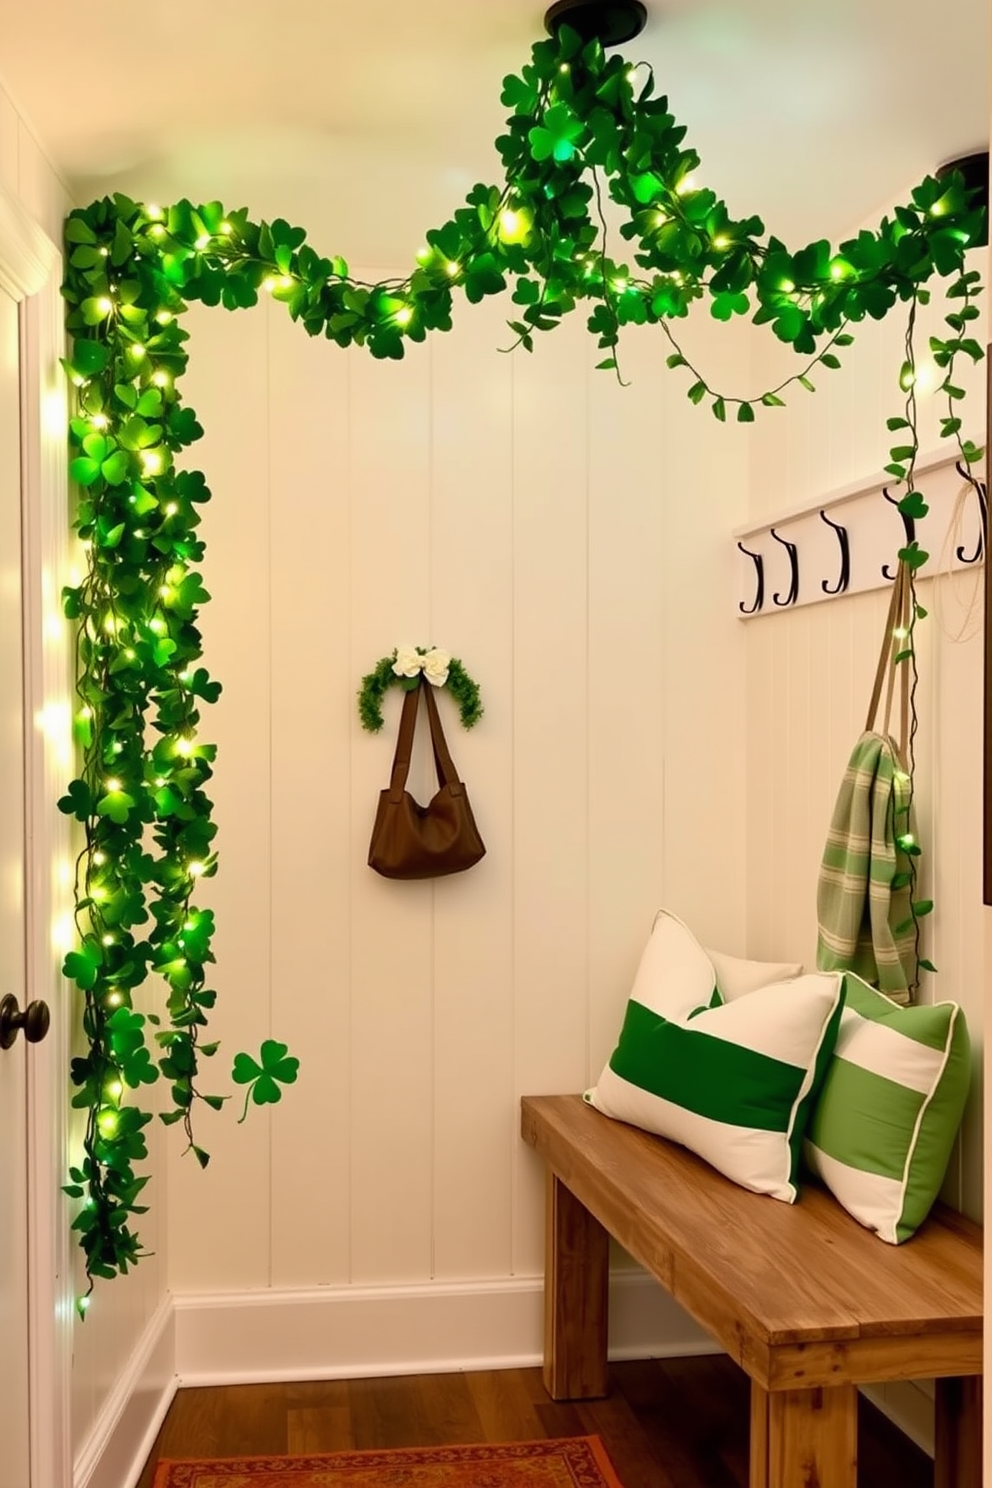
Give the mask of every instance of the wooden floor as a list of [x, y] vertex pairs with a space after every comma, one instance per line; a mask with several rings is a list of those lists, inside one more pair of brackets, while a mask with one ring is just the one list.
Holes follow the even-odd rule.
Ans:
[[[530, 1369], [302, 1384], [237, 1386], [181, 1390], [173, 1403], [137, 1488], [151, 1488], [158, 1458], [211, 1457], [330, 1452], [342, 1450], [535, 1439], [596, 1433], [602, 1437], [625, 1488], [747, 1488], [748, 1380], [726, 1357], [705, 1358], [624, 1363], [611, 1366], [612, 1394], [608, 1399], [581, 1405], [555, 1404], [544, 1394], [539, 1369]], [[932, 1461], [863, 1400], [859, 1420], [860, 1488], [933, 1488]]]

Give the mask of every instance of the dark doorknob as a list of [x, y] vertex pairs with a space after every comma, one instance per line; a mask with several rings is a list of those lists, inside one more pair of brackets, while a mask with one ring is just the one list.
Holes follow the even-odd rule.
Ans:
[[15, 996], [7, 994], [0, 1001], [0, 1049], [9, 1049], [13, 1044], [19, 1031], [23, 1029], [25, 1038], [30, 1044], [39, 1042], [48, 1034], [50, 1023], [50, 1013], [47, 1004], [42, 1001], [32, 1001], [22, 1013]]

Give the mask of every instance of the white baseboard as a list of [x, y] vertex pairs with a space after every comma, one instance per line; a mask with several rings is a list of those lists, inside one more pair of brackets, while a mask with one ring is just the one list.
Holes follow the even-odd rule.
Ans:
[[172, 1297], [165, 1294], [73, 1463], [73, 1488], [134, 1488], [177, 1388], [175, 1364], [175, 1316]]
[[[537, 1277], [501, 1281], [180, 1295], [176, 1297], [176, 1369], [182, 1386], [349, 1378], [527, 1366], [539, 1363], [542, 1355], [543, 1282]], [[672, 1356], [719, 1351], [708, 1338], [648, 1275], [621, 1271], [611, 1279], [610, 1354], [615, 1359]]]

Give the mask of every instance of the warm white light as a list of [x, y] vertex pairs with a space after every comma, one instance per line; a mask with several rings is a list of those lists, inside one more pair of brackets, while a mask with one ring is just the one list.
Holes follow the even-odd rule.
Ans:
[[112, 1100], [119, 1100], [123, 1093], [123, 1085], [121, 1081], [116, 1079], [109, 1082], [105, 1088], [105, 1095]]
[[205, 864], [198, 861], [193, 861], [188, 866], [189, 875], [196, 877], [201, 876], [205, 871]]
[[690, 174], [682, 179], [678, 184], [675, 191], [680, 195], [685, 194], [694, 190], [696, 185], [695, 177]]
[[97, 413], [91, 417], [90, 422], [93, 427], [98, 430], [102, 430], [108, 427], [109, 420], [105, 414], [101, 413]]
[[156, 204], [148, 204], [145, 209], [147, 217], [155, 222], [162, 219], [164, 215], [162, 208]]
[[277, 285], [278, 282], [275, 276], [267, 276], [263, 281], [262, 288], [271, 294]]
[[176, 752], [184, 757], [191, 757], [195, 746], [192, 740], [182, 737], [177, 741], [176, 748]]
[[161, 585], [158, 591], [160, 597], [165, 600], [169, 600], [172, 596], [172, 589], [167, 585]]
[[155, 318], [158, 324], [165, 325], [171, 322], [174, 317], [170, 311], [166, 310], [162, 310], [156, 314]]
[[200, 251], [204, 250], [211, 243], [211, 237], [205, 234], [197, 237], [195, 244], [196, 249]]
[[178, 504], [174, 502], [169, 502], [165, 508], [165, 514], [169, 517], [175, 516], [179, 511]]
[[165, 227], [159, 223], [154, 223], [149, 230], [150, 234], [157, 238], [160, 238], [165, 235]]
[[898, 839], [900, 845], [905, 848], [915, 845], [915, 836], [911, 833], [906, 833]]
[[106, 781], [106, 790], [109, 792], [119, 792], [122, 788], [121, 781], [115, 778], [113, 778]]
[[136, 660], [136, 654], [135, 650], [131, 648], [126, 648], [124, 654], [127, 660]]
[[164, 787], [167, 782], [165, 777], [159, 776], [156, 779], [155, 783], [158, 788]]
[[106, 855], [102, 851], [98, 851], [93, 854], [93, 861], [96, 866], [103, 866], [106, 862]]
[[893, 635], [895, 639], [900, 640], [906, 639], [909, 633], [907, 629], [903, 627], [898, 627], [893, 630]]
[[102, 943], [106, 948], [114, 944], [114, 936], [107, 934], [102, 939]]
[[450, 261], [446, 265], [446, 271], [450, 277], [454, 277], [460, 272], [461, 266], [458, 262]]
[[794, 293], [796, 287], [794, 282], [788, 279], [784, 279], [779, 286], [781, 292], [785, 294], [790, 294]]
[[716, 249], [721, 250], [730, 246], [731, 240], [725, 235], [720, 235], [713, 239], [713, 247]]
[[225, 235], [231, 234], [233, 230], [232, 224], [225, 220], [220, 225], [219, 231]]
[[81, 1296], [77, 1302], [77, 1307], [80, 1312], [85, 1312], [90, 1308], [91, 1298], [88, 1296]]
[[107, 898], [107, 890], [101, 886], [96, 886], [91, 893], [91, 898], [96, 902], [101, 902]]
[[157, 634], [161, 635], [166, 631], [167, 627], [164, 620], [157, 616], [150, 621], [150, 628]]
[[139, 360], [145, 356], [146, 352], [146, 348], [140, 343], [133, 343], [130, 348], [131, 353], [135, 358]]
[[156, 451], [142, 451], [141, 456], [143, 470], [146, 475], [155, 475], [161, 473], [163, 465], [162, 457], [160, 453]]
[[111, 1137], [116, 1133], [118, 1126], [118, 1116], [115, 1110], [103, 1109], [97, 1117], [97, 1125], [101, 1134], [106, 1137]]
[[154, 385], [161, 389], [168, 387], [170, 383], [170, 378], [168, 373], [160, 370], [153, 375], [152, 380]]
[[113, 615], [107, 615], [105, 618], [103, 623], [104, 629], [107, 633], [113, 635], [117, 628], [115, 619]]
[[97, 299], [97, 307], [103, 315], [109, 314], [114, 306], [112, 302], [107, 296], [103, 296]]
[[502, 232], [509, 237], [517, 233], [520, 225], [520, 221], [519, 214], [511, 208], [504, 208], [500, 214], [500, 224]]
[[113, 990], [107, 994], [105, 1001], [108, 1006], [115, 1007], [122, 1005], [123, 1001], [122, 995], [119, 991]]
[[394, 318], [397, 323], [402, 326], [408, 325], [412, 319], [413, 313], [412, 309], [408, 305], [396, 312]]

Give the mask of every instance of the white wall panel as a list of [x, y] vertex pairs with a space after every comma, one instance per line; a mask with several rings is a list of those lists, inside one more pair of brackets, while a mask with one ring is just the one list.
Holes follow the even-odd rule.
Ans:
[[[730, 949], [743, 943], [743, 747], [724, 720], [743, 711], [742, 633], [725, 602], [731, 574], [724, 535], [744, 518], [745, 434], [700, 422], [651, 336], [629, 336], [626, 390], [593, 368], [597, 356], [579, 315], [527, 353], [505, 358], [507, 305], [459, 306], [456, 328], [392, 364], [310, 340], [273, 305], [238, 316], [195, 310], [189, 395], [209, 434], [189, 455], [210, 479], [208, 657], [226, 689], [206, 728], [224, 744], [216, 778], [222, 872], [208, 886], [219, 920], [218, 1023], [229, 1056], [272, 1032], [302, 1057], [300, 1080], [271, 1113], [253, 1110], [244, 1129], [218, 1119], [206, 1177], [175, 1161], [172, 1284], [185, 1293], [243, 1288], [413, 1284], [535, 1275], [543, 1265], [543, 1189], [538, 1165], [518, 1140], [518, 1095], [584, 1087], [609, 1052], [653, 910], [669, 901]], [[466, 733], [446, 695], [440, 701], [454, 757], [469, 788], [489, 853], [472, 872], [432, 883], [389, 883], [365, 864], [377, 794], [387, 784], [402, 699], [390, 690], [380, 736], [360, 729], [354, 699], [362, 674], [399, 642], [438, 643], [458, 655], [482, 686], [486, 718]], [[423, 738], [410, 779], [421, 800], [433, 789]], [[698, 333], [718, 364], [725, 336], [702, 323]], [[747, 364], [739, 344], [724, 371], [736, 380]], [[239, 368], [239, 402], [228, 396], [230, 367]]]
[[[269, 1108], [251, 1108], [245, 1127], [236, 1127], [245, 1092], [228, 1081], [233, 1054], [241, 1049], [255, 1054], [271, 1028], [272, 880], [271, 624], [272, 596], [268, 413], [268, 339], [265, 309], [239, 315], [196, 307], [189, 315], [191, 366], [183, 394], [205, 424], [206, 436], [186, 452], [181, 464], [204, 471], [214, 498], [202, 508], [201, 533], [206, 543], [205, 584], [213, 599], [199, 621], [204, 638], [205, 666], [225, 689], [216, 706], [203, 708], [198, 738], [218, 745], [218, 761], [207, 791], [215, 804], [219, 875], [201, 880], [194, 902], [215, 911], [217, 972], [218, 1001], [210, 1020], [211, 1036], [223, 1042], [215, 1059], [202, 1061], [201, 1089], [233, 1097], [220, 1116], [203, 1107], [196, 1112], [198, 1143], [212, 1154], [209, 1170], [202, 1172], [191, 1153], [182, 1156], [182, 1127], [172, 1127], [169, 1221], [173, 1285], [192, 1285], [207, 1250], [223, 1268], [230, 1285], [268, 1283], [270, 1263], [271, 1143]], [[220, 394], [203, 371], [213, 363], [224, 381], [236, 369], [237, 399]]]

